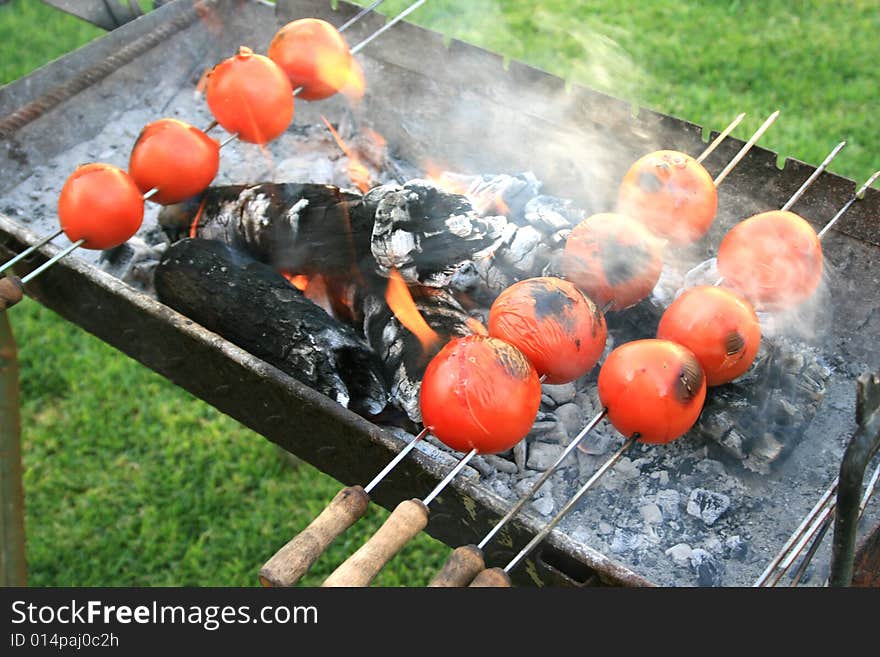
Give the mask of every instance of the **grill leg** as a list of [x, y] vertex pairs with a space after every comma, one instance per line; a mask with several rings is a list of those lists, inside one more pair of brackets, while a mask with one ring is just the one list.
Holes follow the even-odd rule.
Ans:
[[26, 586], [26, 573], [24, 511], [20, 426], [17, 349], [7, 314], [0, 311], [0, 587]]
[[865, 471], [871, 459], [880, 447], [880, 374], [860, 376], [857, 382], [857, 416], [858, 428], [845, 452], [840, 472], [832, 553], [831, 571], [829, 581], [832, 586], [849, 586], [853, 579], [855, 546], [859, 515], [859, 504]]

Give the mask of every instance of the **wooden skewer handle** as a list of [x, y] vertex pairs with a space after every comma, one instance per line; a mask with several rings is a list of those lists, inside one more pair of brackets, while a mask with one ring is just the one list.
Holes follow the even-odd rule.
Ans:
[[454, 550], [442, 568], [429, 583], [428, 587], [465, 587], [469, 585], [476, 575], [485, 569], [485, 564], [482, 550], [473, 544], [459, 547]]
[[401, 502], [375, 534], [356, 552], [334, 571], [323, 583], [323, 587], [361, 587], [368, 586], [386, 563], [401, 550], [403, 546], [427, 525], [429, 513], [428, 509], [418, 498]]
[[504, 587], [508, 588], [512, 586], [509, 575], [502, 568], [491, 568], [480, 572], [471, 583], [469, 587]]
[[4, 311], [18, 303], [23, 297], [23, 287], [20, 277], [11, 275], [0, 279], [0, 312]]
[[344, 487], [320, 514], [301, 532], [279, 550], [262, 568], [259, 575], [260, 583], [266, 587], [289, 587], [294, 585], [309, 569], [333, 541], [365, 514], [369, 504], [369, 497], [361, 486]]

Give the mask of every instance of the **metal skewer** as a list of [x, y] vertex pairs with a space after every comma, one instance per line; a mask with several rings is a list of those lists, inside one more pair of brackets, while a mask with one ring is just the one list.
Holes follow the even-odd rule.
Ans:
[[322, 583], [323, 587], [361, 587], [369, 585], [389, 560], [395, 555], [415, 536], [424, 529], [428, 521], [430, 504], [453, 480], [477, 453], [477, 449], [471, 449], [434, 488], [425, 498], [405, 500], [398, 505], [387, 519], [371, 538], [344, 562]]
[[[797, 586], [802, 579], [808, 567], [819, 548], [828, 530], [832, 525], [830, 515], [825, 520], [807, 552], [804, 556], [798, 569], [795, 573], [790, 584], [791, 587]], [[859, 520], [862, 517], [868, 504], [876, 491], [876, 487], [877, 483], [880, 478], [880, 464], [877, 465], [866, 487], [860, 502], [858, 516]], [[832, 507], [837, 505], [835, 502]]]
[[[352, 56], [363, 49], [366, 45], [399, 22], [426, 2], [428, 0], [418, 0], [350, 50]], [[83, 244], [86, 240], [79, 240], [65, 249], [22, 279], [22, 284], [31, 280]], [[59, 235], [64, 231], [60, 230], [55, 233], [43, 238], [20, 254], [0, 266], [1, 273], [49, 242]], [[366, 10], [362, 11], [345, 25], [340, 31], [348, 27], [381, 2], [374, 2], [372, 6]], [[219, 149], [223, 148], [238, 138], [238, 134], [232, 134], [221, 143]], [[158, 188], [153, 188], [143, 195], [145, 201], [158, 192]], [[203, 132], [207, 133], [218, 124], [214, 120]], [[294, 91], [294, 95], [300, 92], [301, 87]]]
[[564, 517], [599, 480], [612, 467], [624, 456], [637, 440], [638, 433], [629, 438], [606, 460], [565, 505], [519, 553], [502, 569], [490, 569], [484, 571], [472, 582], [471, 586], [486, 586], [509, 585], [509, 579], [508, 574], [538, 545], [543, 541]]
[[770, 115], [752, 136], [713, 181], [716, 187], [720, 184], [746, 155], [765, 132], [769, 129], [779, 116], [781, 110], [777, 110]]
[[[795, 204], [819, 176], [836, 157], [846, 145], [846, 141], [842, 141], [835, 147], [800, 187], [786, 202], [781, 208], [781, 211], [787, 211]], [[880, 170], [869, 179], [823, 228], [817, 235], [820, 239], [840, 218], [853, 204], [857, 200], [863, 198], [867, 189], [880, 175]], [[724, 277], [720, 277], [713, 285], [718, 286], [724, 281]]]
[[740, 124], [745, 117], [747, 113], [741, 113], [716, 137], [696, 159], [696, 162], [700, 163], [707, 157], [723, 142], [726, 137], [730, 135], [735, 128]]
[[410, 441], [398, 453], [364, 488], [354, 486], [343, 488], [314, 520], [302, 531], [277, 551], [261, 568], [259, 578], [262, 585], [269, 587], [289, 587], [294, 585], [309, 569], [333, 541], [350, 527], [366, 513], [370, 502], [369, 495], [378, 485], [424, 438], [431, 429], [426, 427]]

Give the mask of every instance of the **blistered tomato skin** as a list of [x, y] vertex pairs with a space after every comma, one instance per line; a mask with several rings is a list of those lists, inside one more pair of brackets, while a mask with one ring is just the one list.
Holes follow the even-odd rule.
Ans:
[[759, 350], [761, 337], [760, 325], [753, 306], [742, 296], [731, 290], [715, 286], [700, 286], [685, 291], [665, 310], [658, 327], [657, 338], [671, 341], [683, 345], [692, 351], [700, 363], [706, 376], [708, 386], [717, 386], [734, 380], [747, 371], [753, 362]]
[[783, 310], [803, 302], [814, 293], [821, 281], [823, 268], [823, 259], [821, 245], [817, 235], [809, 223], [795, 213], [784, 211], [772, 211], [755, 215], [739, 223], [727, 233], [720, 245], [718, 255], [718, 269], [724, 280], [724, 285], [738, 290], [760, 309]]
[[715, 218], [718, 204], [717, 190], [711, 177], [702, 165], [689, 155], [676, 151], [661, 150], [647, 155], [635, 162], [623, 178], [618, 196], [617, 211], [641, 222], [657, 235], [675, 244], [682, 245], [692, 243], [705, 235]]
[[686, 433], [696, 421], [702, 409], [706, 393], [706, 379], [698, 360], [686, 347], [666, 340], [646, 339], [624, 344], [611, 352], [602, 366], [598, 379], [598, 392], [602, 404], [607, 410], [609, 420], [619, 432], [628, 437], [638, 434], [638, 440], [648, 443], [666, 444]]
[[500, 340], [490, 337], [472, 335], [451, 340], [430, 362], [423, 377], [420, 395], [420, 404], [424, 425], [451, 449], [464, 452], [476, 449], [481, 453], [498, 453], [511, 448], [530, 431], [540, 404], [541, 389], [537, 373], [526, 357], [514, 347]]
[[333, 95], [347, 86], [359, 70], [354, 67], [353, 60], [346, 42], [337, 29], [325, 21], [313, 18], [294, 20], [282, 27], [273, 38], [267, 55], [285, 71], [294, 89], [301, 88], [298, 97], [309, 101], [320, 100]]
[[160, 190], [149, 198], [153, 201], [163, 205], [179, 203], [204, 191], [215, 177], [219, 168], [219, 143], [194, 126], [176, 119], [164, 118], [148, 124], [142, 131], [132, 150], [129, 163], [129, 173], [143, 194], [154, 188]]
[[137, 232], [143, 220], [144, 206], [142, 194], [130, 176], [118, 167], [102, 163], [91, 163], [78, 167], [68, 178], [59, 195], [58, 212], [61, 228], [72, 243], [85, 238], [84, 248], [100, 250], [117, 246], [125, 242]]
[[613, 310], [622, 310], [636, 304], [650, 294], [658, 280], [663, 266], [662, 248], [664, 243], [638, 222], [621, 214], [601, 213], [591, 216], [574, 227], [566, 242], [562, 266], [565, 277], [577, 286], [601, 308], [611, 302]]
[[278, 137], [288, 128], [294, 113], [293, 89], [286, 74], [277, 64], [267, 57], [253, 53], [249, 48], [242, 46], [238, 54], [217, 64], [209, 75], [206, 93], [206, 99], [210, 110], [219, 124], [230, 133], [237, 134], [240, 140], [251, 143], [264, 144]]
[[607, 328], [601, 311], [570, 282], [554, 277], [541, 277], [523, 280], [509, 287], [494, 301], [489, 314], [489, 334], [516, 346], [534, 365], [539, 375], [545, 375], [545, 382], [552, 384], [566, 383], [581, 377], [593, 368], [604, 351], [607, 334]]

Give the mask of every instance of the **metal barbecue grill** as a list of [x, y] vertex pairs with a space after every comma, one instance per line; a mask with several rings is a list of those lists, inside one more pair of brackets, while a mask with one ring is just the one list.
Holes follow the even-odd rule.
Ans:
[[[565, 81], [514, 61], [506, 65], [500, 56], [403, 22], [359, 55], [369, 84], [361, 113], [386, 140], [396, 160], [409, 163], [440, 162], [454, 172], [534, 173], [546, 191], [598, 210], [611, 205], [609, 191], [634, 159], [659, 147], [697, 153], [705, 146], [701, 126], [644, 109], [582, 87], [566, 88]], [[360, 9], [342, 2], [334, 12], [327, 2], [280, 0], [274, 10], [262, 3], [227, 0], [176, 0], [0, 90], [0, 258], [7, 259], [55, 228], [54, 207], [63, 176], [53, 183], [32, 176], [65, 161], [65, 173], [84, 160], [122, 159], [145, 121], [175, 113], [200, 126], [211, 122], [203, 102], [192, 100], [192, 87], [204, 71], [244, 43], [262, 53], [280, 24], [302, 17], [319, 17], [338, 25]], [[346, 484], [368, 482], [404, 445], [398, 436], [366, 420], [101, 269], [90, 254], [79, 251], [28, 285], [27, 294], [294, 454]], [[750, 527], [771, 513], [779, 533], [753, 542], [758, 558], [734, 580], [741, 585], [753, 579], [836, 475], [846, 441], [855, 430], [855, 374], [862, 369], [880, 370], [877, 260], [880, 255], [880, 192], [871, 188], [827, 237], [823, 246], [831, 273], [818, 346], [834, 367], [824, 395], [795, 455], [763, 478], [750, 473], [741, 478], [743, 486], [757, 486], [767, 501], [763, 507], [742, 511]], [[511, 575], [521, 584], [642, 586], [659, 583], [636, 564], [597, 548], [572, 524], [563, 524], [549, 536], [548, 546]], [[779, 169], [777, 154], [756, 146], [719, 189], [719, 215], [709, 241], [716, 245], [723, 231], [745, 216], [780, 206], [815, 168], [789, 157]], [[474, 541], [485, 533], [511, 505], [470, 468], [434, 504], [427, 532], [453, 547]], [[374, 499], [387, 508], [432, 489], [449, 470], [454, 459], [441, 451], [414, 451], [373, 494]], [[856, 182], [825, 172], [802, 198], [796, 210], [818, 229], [854, 194]], [[506, 538], [488, 547], [488, 564], [503, 564], [543, 526], [544, 519], [532, 510], [506, 529]], [[295, 125], [320, 125], [321, 113], [335, 123], [351, 120], [344, 102], [332, 99], [319, 104], [297, 103]], [[738, 139], [727, 139], [706, 164], [713, 175], [743, 146]], [[369, 14], [346, 33], [350, 43], [356, 43], [383, 25], [384, 17]], [[260, 166], [239, 157], [235, 167], [220, 165], [226, 183], [243, 182]], [[56, 247], [47, 247], [20, 265], [19, 273], [36, 268]], [[25, 217], [11, 201], [37, 187]], [[640, 500], [630, 500], [634, 517]], [[155, 225], [155, 210], [144, 226]], [[278, 536], [279, 547], [290, 537]]]

